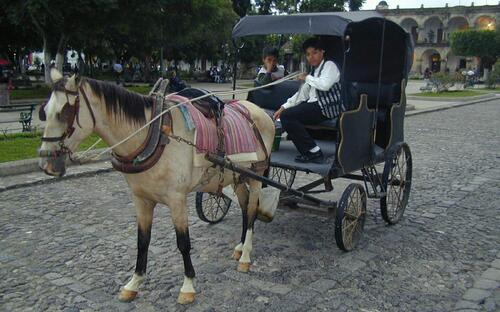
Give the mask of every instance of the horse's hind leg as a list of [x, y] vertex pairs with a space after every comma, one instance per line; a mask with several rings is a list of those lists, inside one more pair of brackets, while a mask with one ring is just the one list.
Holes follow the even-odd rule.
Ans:
[[[243, 272], [248, 272], [251, 264], [250, 254], [253, 248], [252, 244], [254, 223], [255, 221], [259, 196], [262, 185], [261, 181], [250, 180], [249, 185], [250, 185], [250, 189], [248, 197], [248, 202], [246, 210], [246, 231], [244, 241], [242, 248], [242, 252], [241, 256], [239, 260], [238, 271]], [[261, 171], [260, 175], [264, 174]]]
[[235, 247], [232, 258], [238, 261], [241, 257], [246, 235], [248, 223], [247, 209], [249, 197], [249, 192], [247, 187], [245, 183], [238, 183], [233, 186], [235, 193], [237, 196], [239, 204], [242, 210], [242, 231], [240, 243]]
[[124, 287], [120, 293], [119, 298], [122, 301], [128, 302], [133, 300], [137, 295], [139, 286], [143, 283], [145, 277], [147, 264], [147, 256], [150, 239], [154, 208], [157, 203], [135, 196], [134, 194], [133, 199], [136, 209], [138, 228], [138, 249], [136, 267], [135, 272], [131, 279]]
[[181, 304], [185, 304], [192, 303], [195, 298], [195, 291], [193, 283], [194, 282], [195, 272], [191, 261], [190, 252], [191, 247], [189, 234], [188, 223], [187, 199], [185, 194], [177, 194], [171, 197], [167, 203], [171, 210], [172, 218], [176, 233], [177, 239], [177, 246], [182, 255], [184, 264], [185, 275], [183, 284], [180, 290], [177, 302]]

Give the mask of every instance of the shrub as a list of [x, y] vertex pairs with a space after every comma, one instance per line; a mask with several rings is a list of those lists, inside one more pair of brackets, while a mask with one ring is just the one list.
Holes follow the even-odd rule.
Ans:
[[486, 81], [486, 87], [490, 89], [495, 89], [497, 84], [500, 79], [500, 61], [497, 61], [492, 68], [492, 70], [489, 74]]
[[433, 74], [430, 80], [430, 84], [432, 85], [432, 89], [433, 91], [438, 93], [447, 91], [458, 81], [456, 76], [455, 75], [451, 75], [446, 73], [439, 72]]

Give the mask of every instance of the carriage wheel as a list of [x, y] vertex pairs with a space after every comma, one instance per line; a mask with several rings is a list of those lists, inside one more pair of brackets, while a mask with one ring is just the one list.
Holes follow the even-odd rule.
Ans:
[[380, 201], [381, 214], [384, 220], [389, 224], [396, 224], [402, 217], [408, 201], [411, 187], [412, 171], [412, 156], [408, 145], [403, 142], [395, 146], [395, 147], [386, 160], [382, 177], [382, 184], [386, 192], [386, 196], [382, 197]]
[[214, 224], [220, 222], [224, 218], [228, 211], [231, 205], [231, 199], [224, 195], [218, 196], [216, 194], [210, 193], [197, 192], [195, 200], [196, 204], [196, 210], [198, 215], [200, 219], [208, 223]]
[[293, 185], [296, 174], [296, 170], [278, 167], [269, 166], [269, 173], [268, 175], [269, 179], [273, 180], [282, 184], [288, 185], [289, 189]]
[[364, 188], [359, 184], [355, 183], [351, 183], [344, 191], [339, 202], [336, 213], [335, 222], [335, 237], [337, 245], [339, 248], [345, 251], [350, 251], [356, 247], [362, 235], [365, 222], [367, 197]]

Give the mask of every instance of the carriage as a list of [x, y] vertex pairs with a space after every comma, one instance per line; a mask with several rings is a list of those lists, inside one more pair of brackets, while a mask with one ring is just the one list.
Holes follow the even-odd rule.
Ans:
[[[249, 36], [277, 34], [319, 35], [326, 44], [326, 58], [333, 59], [341, 71], [342, 95], [348, 109], [335, 119], [330, 119], [318, 125], [309, 127], [314, 133], [316, 141], [326, 155], [326, 162], [321, 164], [295, 162], [294, 158], [297, 152], [291, 141], [282, 141], [278, 150], [272, 152], [267, 177], [260, 176], [247, 169], [241, 168], [213, 155], [210, 160], [216, 164], [262, 182], [266, 185], [280, 189], [283, 195], [281, 204], [293, 207], [304, 204], [316, 207], [333, 216], [336, 242], [339, 248], [345, 251], [354, 249], [362, 235], [366, 214], [367, 198], [379, 199], [382, 218], [389, 224], [395, 224], [402, 218], [410, 193], [412, 174], [412, 158], [409, 146], [404, 141], [404, 121], [406, 105], [405, 89], [413, 58], [413, 47], [409, 34], [395, 23], [385, 19], [377, 12], [368, 11], [364, 12], [345, 12], [298, 14], [282, 16], [246, 16], [237, 23], [232, 32], [234, 47], [244, 48], [244, 38]], [[272, 113], [299, 89], [298, 81], [285, 81], [278, 84], [248, 93], [248, 100]], [[201, 219], [210, 223], [217, 223], [223, 219], [231, 205], [231, 199], [224, 194], [196, 193], [196, 210]], [[349, 184], [343, 192], [339, 201], [329, 201], [318, 198], [314, 194], [333, 191], [332, 180], [342, 178], [358, 181]], [[297, 186], [294, 182], [297, 172], [317, 174], [318, 178], [309, 184]], [[236, 78], [236, 64], [233, 71]], [[236, 79], [232, 80], [234, 90]], [[323, 184], [323, 189], [316, 189]]]

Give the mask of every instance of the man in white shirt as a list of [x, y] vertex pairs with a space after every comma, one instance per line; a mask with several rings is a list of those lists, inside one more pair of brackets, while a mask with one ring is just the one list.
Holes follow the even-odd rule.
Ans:
[[303, 73], [297, 78], [305, 82], [296, 94], [289, 98], [274, 115], [275, 119], [280, 118], [283, 129], [288, 135], [300, 153], [295, 159], [298, 162], [305, 162], [324, 163], [324, 156], [320, 148], [315, 142], [305, 127], [305, 125], [312, 125], [320, 123], [326, 119], [338, 117], [345, 108], [341, 95], [340, 72], [337, 66], [333, 61], [325, 60], [324, 57], [325, 50], [323, 44], [319, 38], [310, 38], [304, 42], [303, 47], [308, 62], [314, 69], [312, 74]]

